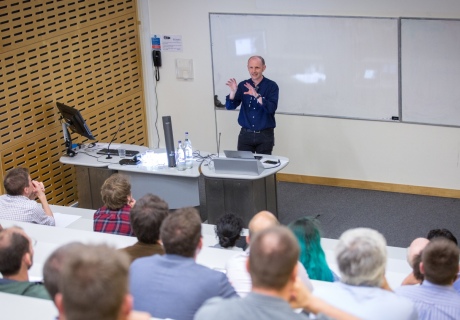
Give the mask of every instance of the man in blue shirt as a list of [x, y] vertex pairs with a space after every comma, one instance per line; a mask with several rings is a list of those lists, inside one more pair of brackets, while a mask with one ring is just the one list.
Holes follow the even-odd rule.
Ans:
[[457, 278], [459, 255], [459, 250], [455, 243], [449, 240], [440, 238], [437, 238], [430, 241], [422, 251], [420, 267], [420, 271], [424, 276], [424, 280], [421, 285], [407, 285], [394, 289], [397, 295], [411, 299], [415, 304], [420, 319], [434, 319], [438, 320], [449, 319], [460, 319], [460, 294], [454, 289], [453, 284]]
[[134, 310], [149, 312], [153, 317], [162, 319], [167, 318], [185, 320], [192, 320], [195, 313], [207, 299], [215, 297], [229, 298], [238, 296], [224, 273], [210, 269], [195, 262], [196, 256], [202, 247], [201, 226], [201, 220], [196, 208], [182, 208], [167, 216], [161, 225], [160, 232], [160, 238], [163, 244], [166, 254], [139, 258], [132, 263], [130, 269], [130, 292], [134, 297]]
[[230, 93], [226, 98], [226, 109], [230, 110], [234, 110], [241, 104], [238, 120], [238, 122], [242, 128], [239, 135], [237, 149], [243, 151], [249, 151], [264, 154], [271, 154], [274, 144], [274, 128], [276, 127], [275, 114], [278, 105], [279, 91], [278, 85], [273, 81], [263, 76], [266, 67], [264, 59], [260, 56], [251, 56], [248, 61], [248, 70], [251, 78], [238, 84], [234, 78], [229, 79], [226, 84], [230, 89]]

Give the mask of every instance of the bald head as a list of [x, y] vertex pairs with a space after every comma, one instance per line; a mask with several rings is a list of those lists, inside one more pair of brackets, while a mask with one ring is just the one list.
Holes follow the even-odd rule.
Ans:
[[248, 60], [248, 64], [249, 64], [251, 60], [257, 60], [261, 62], [263, 66], [264, 64], [265, 66], [265, 61], [263, 57], [261, 56], [257, 56], [257, 55], [255, 56], [251, 56]]
[[257, 234], [256, 233], [269, 228], [275, 226], [279, 225], [279, 221], [277, 219], [271, 212], [267, 211], [261, 211], [255, 215], [254, 216], [250, 221], [248, 227], [250, 236], [251, 235]]
[[420, 254], [421, 252], [429, 242], [429, 240], [425, 238], [415, 238], [410, 245], [407, 250], [407, 261], [412, 268], [413, 268], [414, 257]]

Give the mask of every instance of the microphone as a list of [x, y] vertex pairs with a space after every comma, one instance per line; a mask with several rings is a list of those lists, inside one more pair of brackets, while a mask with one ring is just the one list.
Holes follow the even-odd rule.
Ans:
[[255, 86], [255, 88], [254, 88], [257, 93], [258, 93], [259, 87], [260, 86]]
[[220, 149], [221, 132], [219, 132], [219, 136], [217, 146], [217, 157], [219, 157]]
[[113, 137], [110, 142], [107, 148], [107, 155], [106, 159], [112, 159], [111, 155], [110, 154], [110, 146], [111, 144], [114, 140], [118, 132], [120, 131], [121, 127], [125, 122], [126, 121], [122, 121], [119, 126]]

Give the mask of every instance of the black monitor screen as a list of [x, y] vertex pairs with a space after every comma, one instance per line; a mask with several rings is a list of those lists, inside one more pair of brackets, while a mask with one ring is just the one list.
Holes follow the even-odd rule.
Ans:
[[78, 110], [72, 107], [70, 107], [59, 102], [57, 102], [57, 106], [61, 114], [63, 119], [69, 126], [73, 133], [77, 133], [91, 140], [95, 140], [95, 138], [86, 124], [85, 121]]

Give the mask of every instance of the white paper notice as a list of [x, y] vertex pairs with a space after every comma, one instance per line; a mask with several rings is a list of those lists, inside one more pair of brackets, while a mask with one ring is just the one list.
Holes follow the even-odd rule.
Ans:
[[161, 51], [178, 52], [182, 52], [183, 50], [182, 37], [181, 35], [163, 35], [161, 38]]

